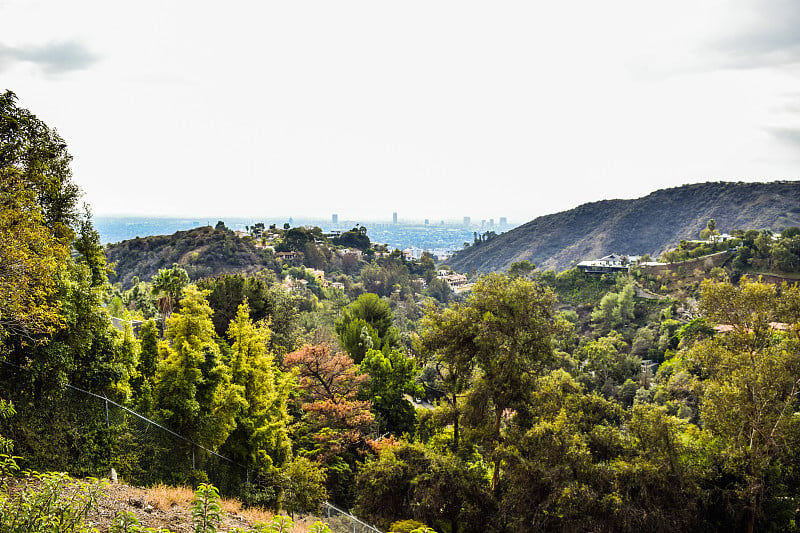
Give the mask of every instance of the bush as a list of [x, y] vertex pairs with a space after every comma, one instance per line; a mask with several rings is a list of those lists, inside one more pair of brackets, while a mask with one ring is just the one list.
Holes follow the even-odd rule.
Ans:
[[[74, 480], [65, 473], [50, 472], [46, 473], [25, 473], [21, 489], [13, 495], [0, 491], [0, 531], [12, 533], [18, 532], [33, 533], [49, 533], [53, 531], [89, 531], [84, 521], [90, 510], [94, 507], [105, 484], [93, 478], [85, 480]], [[17, 471], [13, 458], [5, 456], [2, 460], [4, 470], [13, 473]]]
[[418, 521], [409, 519], [410, 520], [403, 520], [392, 523], [389, 529], [389, 533], [410, 533], [415, 530], [421, 528], [426, 527], [424, 524]]

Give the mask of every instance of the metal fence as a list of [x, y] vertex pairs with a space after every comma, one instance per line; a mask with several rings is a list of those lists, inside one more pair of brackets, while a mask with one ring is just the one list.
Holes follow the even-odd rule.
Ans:
[[14, 403], [19, 415], [11, 419], [10, 438], [25, 436], [14, 440], [26, 447], [15, 452], [39, 468], [68, 471], [79, 475], [108, 476], [112, 467], [127, 482], [149, 486], [159, 482], [175, 484], [190, 484], [207, 481], [213, 483], [223, 494], [238, 495], [251, 475], [247, 467], [204, 447], [133, 411], [109, 399], [70, 385], [58, 394], [33, 400], [5, 380], [0, 380], [0, 395]]
[[[223, 494], [239, 496], [253, 474], [247, 467], [193, 442], [150, 419], [109, 399], [71, 385], [59, 393], [34, 399], [19, 386], [20, 368], [1, 361], [4, 372], [0, 373], [0, 397], [13, 402], [19, 415], [6, 421], [1, 432], [28, 446], [14, 451], [36, 467], [50, 470], [67, 471], [80, 476], [107, 477], [112, 467], [125, 482], [147, 486], [161, 482], [176, 485], [209, 481]], [[324, 501], [321, 510], [332, 531], [336, 533], [381, 533], [378, 529]]]
[[338, 533], [382, 533], [377, 528], [363, 522], [357, 518], [325, 501], [322, 507], [322, 512], [324, 517], [324, 521], [327, 522], [332, 531]]

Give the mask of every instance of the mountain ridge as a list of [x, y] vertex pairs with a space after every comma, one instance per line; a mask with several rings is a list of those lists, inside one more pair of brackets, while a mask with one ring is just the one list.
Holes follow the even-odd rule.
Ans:
[[715, 219], [717, 228], [724, 233], [737, 229], [768, 229], [779, 231], [787, 227], [800, 225], [800, 181], [777, 181], [766, 183], [724, 182], [706, 182], [659, 190], [637, 199], [613, 199], [582, 204], [573, 209], [540, 217], [485, 242], [470, 246], [454, 255], [447, 264], [458, 271], [475, 271], [479, 273], [506, 270], [514, 262], [529, 260], [543, 269], [565, 270], [581, 260], [598, 258], [613, 252], [639, 255], [648, 254], [655, 257], [682, 239], [696, 238], [710, 219]]

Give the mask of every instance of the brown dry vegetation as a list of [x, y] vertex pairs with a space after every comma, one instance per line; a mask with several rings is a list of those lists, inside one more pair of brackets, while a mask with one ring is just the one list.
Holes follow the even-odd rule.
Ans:
[[[192, 533], [191, 501], [195, 493], [190, 487], [173, 487], [160, 484], [150, 488], [133, 487], [122, 483], [116, 484], [106, 483], [102, 491], [103, 495], [98, 499], [97, 504], [88, 514], [85, 523], [101, 532], [109, 531], [116, 516], [122, 512], [134, 512], [141, 526], [161, 529], [165, 528], [174, 533]], [[217, 531], [226, 532], [238, 527], [246, 530], [258, 522], [268, 522], [273, 519], [274, 513], [256, 508], [244, 508], [239, 500], [223, 497], [220, 502], [223, 520]], [[2, 481], [12, 494], [30, 483], [39, 483], [33, 479], [7, 478]], [[313, 522], [317, 521], [315, 517], [296, 518], [292, 533], [306, 533]]]

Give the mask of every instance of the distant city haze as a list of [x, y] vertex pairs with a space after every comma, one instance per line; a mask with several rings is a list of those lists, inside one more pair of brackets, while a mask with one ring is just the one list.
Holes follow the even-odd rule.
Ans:
[[176, 232], [207, 225], [214, 226], [220, 221], [224, 222], [227, 229], [245, 231], [247, 227], [263, 221], [267, 226], [274, 224], [282, 228], [284, 223], [290, 223], [291, 227], [308, 225], [317, 226], [325, 230], [350, 229], [357, 224], [366, 225], [371, 241], [388, 245], [390, 249], [398, 249], [403, 250], [411, 248], [442, 253], [454, 252], [463, 248], [464, 243], [472, 243], [475, 235], [490, 231], [499, 233], [513, 229], [514, 225], [506, 223], [502, 225], [483, 220], [476, 225], [463, 220], [459, 221], [446, 221], [442, 219], [435, 223], [420, 221], [408, 221], [400, 219], [395, 224], [392, 220], [374, 221], [355, 221], [343, 220], [334, 222], [332, 216], [329, 220], [285, 217], [253, 219], [236, 217], [208, 218], [197, 217], [177, 218], [109, 216], [96, 216], [93, 222], [99, 233], [103, 244], [114, 243], [135, 238], [156, 235], [170, 235]]

